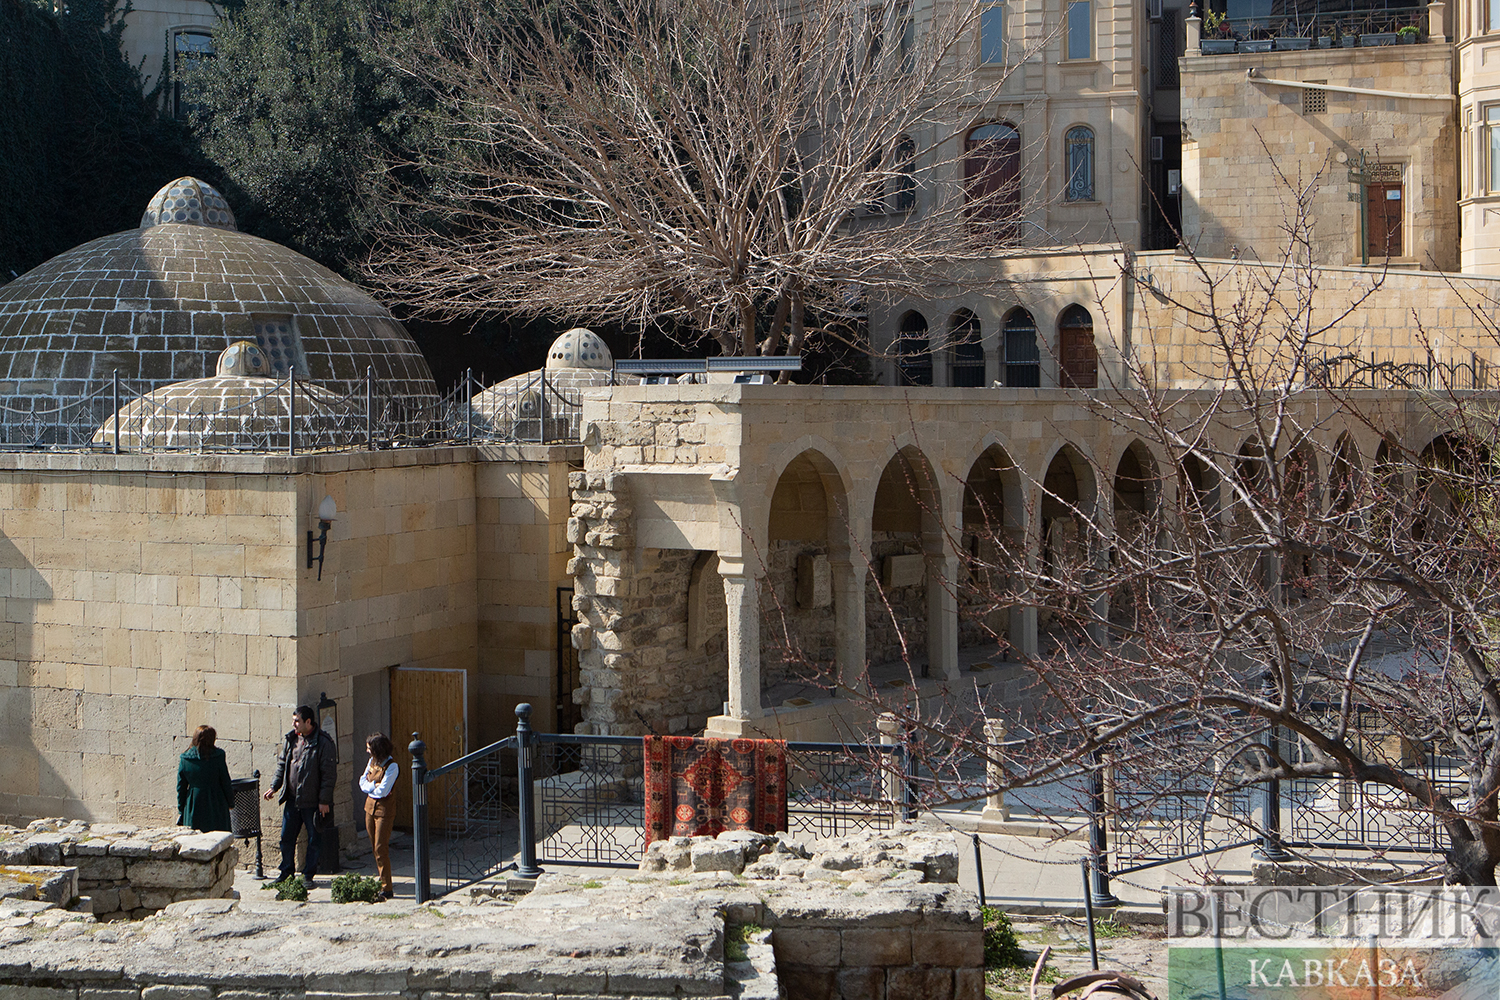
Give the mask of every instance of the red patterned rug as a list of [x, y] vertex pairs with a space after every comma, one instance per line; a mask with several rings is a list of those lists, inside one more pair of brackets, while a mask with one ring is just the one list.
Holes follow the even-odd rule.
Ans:
[[645, 843], [676, 836], [716, 835], [726, 830], [750, 830], [767, 834], [786, 829], [787, 789], [787, 762], [785, 741], [645, 736]]

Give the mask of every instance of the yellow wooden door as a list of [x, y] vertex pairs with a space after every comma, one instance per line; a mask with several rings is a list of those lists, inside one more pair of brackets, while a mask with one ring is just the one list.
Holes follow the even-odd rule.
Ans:
[[[391, 717], [396, 755], [404, 770], [391, 794], [396, 827], [409, 830], [412, 826], [412, 809], [409, 754], [405, 751], [415, 731], [426, 744], [425, 760], [430, 771], [462, 756], [466, 751], [466, 674], [464, 670], [396, 668], [391, 671]], [[462, 822], [466, 789], [458, 772], [427, 785], [429, 829], [440, 829], [451, 819]]]

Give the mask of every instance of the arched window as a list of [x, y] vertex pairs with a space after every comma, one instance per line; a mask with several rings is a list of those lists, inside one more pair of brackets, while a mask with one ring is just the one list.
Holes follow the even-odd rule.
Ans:
[[1086, 126], [1077, 126], [1067, 131], [1065, 141], [1066, 149], [1065, 156], [1066, 178], [1065, 201], [1094, 201], [1094, 132]]
[[900, 330], [896, 345], [897, 372], [900, 384], [906, 386], [932, 386], [933, 376], [927, 322], [921, 314], [912, 310], [903, 316], [900, 322]]
[[980, 387], [984, 385], [985, 361], [981, 338], [980, 324], [976, 315], [968, 310], [960, 310], [951, 317], [949, 325], [949, 385], [955, 387]]
[[200, 106], [187, 100], [185, 83], [193, 70], [205, 60], [213, 57], [214, 50], [212, 34], [205, 28], [183, 28], [172, 31], [172, 92], [173, 114], [177, 119], [187, 120]]
[[1027, 310], [1018, 308], [1008, 315], [1004, 324], [1004, 382], [1007, 387], [1040, 387], [1040, 367], [1036, 325], [1032, 316]]
[[1066, 388], [1095, 388], [1097, 384], [1097, 354], [1094, 342], [1092, 318], [1086, 309], [1075, 304], [1064, 311], [1059, 321], [1060, 384]]
[[1000, 239], [1015, 239], [1019, 230], [1015, 222], [1020, 210], [1020, 180], [1021, 148], [1019, 132], [1008, 123], [995, 122], [972, 129], [965, 138], [965, 182], [971, 224], [974, 228], [990, 232]]
[[916, 200], [916, 183], [914, 173], [915, 160], [917, 151], [915, 142], [911, 138], [903, 136], [898, 141], [895, 148], [895, 160], [897, 172], [893, 187], [892, 210], [896, 212], [906, 212], [915, 208]]

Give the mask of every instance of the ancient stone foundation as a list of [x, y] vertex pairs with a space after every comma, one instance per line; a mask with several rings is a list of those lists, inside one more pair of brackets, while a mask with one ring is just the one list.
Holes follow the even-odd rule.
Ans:
[[102, 920], [141, 919], [183, 900], [229, 897], [239, 856], [230, 833], [199, 833], [180, 827], [144, 829], [129, 825], [45, 819], [33, 822], [26, 828], [0, 827], [0, 898], [38, 900], [96, 915]]
[[524, 896], [498, 885], [418, 908], [408, 901], [342, 905], [257, 898], [179, 901], [145, 921], [103, 925], [90, 914], [55, 909], [36, 901], [0, 900], [0, 997], [11, 1000], [569, 1000], [692, 997], [745, 1000], [982, 1000], [982, 925], [975, 899], [954, 884], [958, 857], [952, 836], [926, 833], [897, 837], [888, 834], [800, 844], [790, 838], [737, 834], [672, 843], [654, 853], [659, 871], [542, 876]]

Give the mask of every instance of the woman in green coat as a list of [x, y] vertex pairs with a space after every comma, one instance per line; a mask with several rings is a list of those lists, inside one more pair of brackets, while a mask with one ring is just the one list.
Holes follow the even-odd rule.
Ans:
[[187, 826], [199, 831], [231, 831], [232, 788], [224, 751], [216, 747], [216, 731], [207, 725], [198, 727], [194, 734], [191, 747], [180, 756], [178, 778], [179, 825]]

